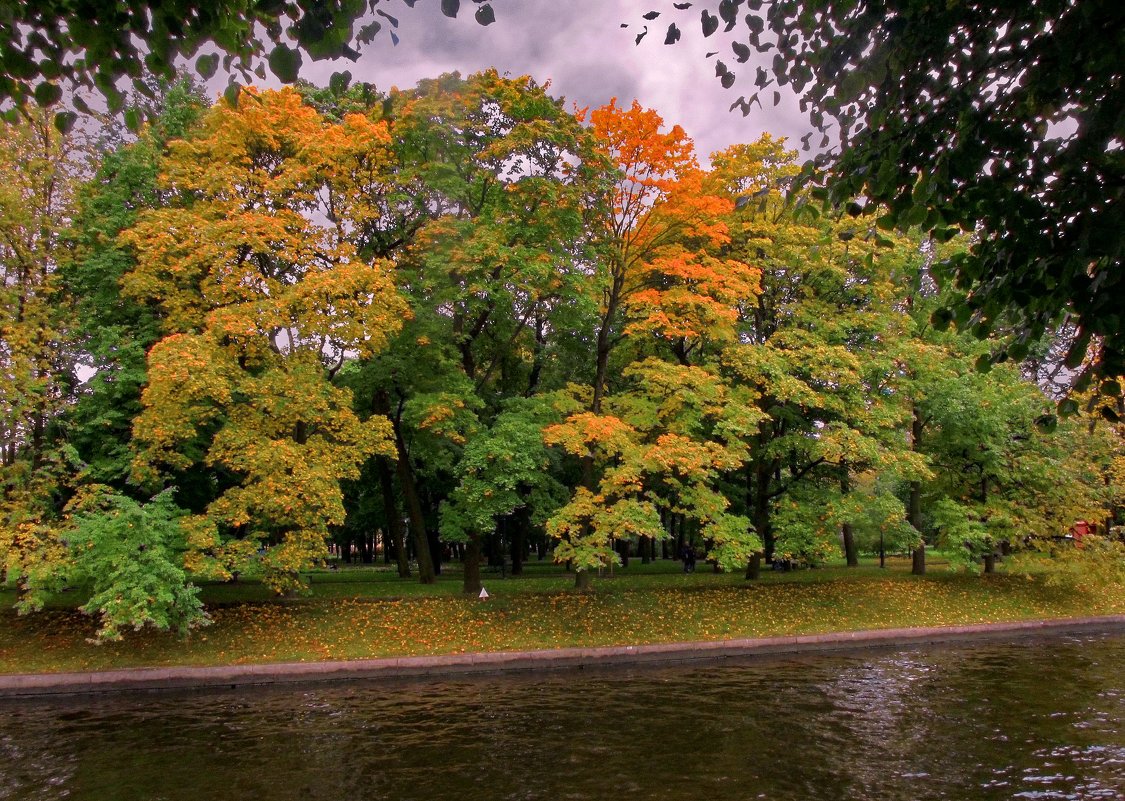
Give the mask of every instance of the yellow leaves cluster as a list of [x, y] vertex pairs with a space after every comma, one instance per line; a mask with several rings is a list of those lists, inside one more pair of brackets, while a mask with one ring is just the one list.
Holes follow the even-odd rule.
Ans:
[[754, 300], [760, 290], [760, 270], [735, 260], [714, 258], [704, 254], [681, 251], [660, 256], [640, 267], [636, 278], [639, 289], [631, 294], [626, 305], [630, 321], [625, 329], [627, 334], [653, 333], [669, 339], [681, 338], [694, 339], [705, 337], [722, 342], [734, 340], [742, 308]]
[[324, 119], [290, 88], [275, 92], [249, 89], [235, 108], [223, 103], [211, 108], [198, 137], [171, 145], [164, 166], [165, 189], [192, 202], [146, 213], [124, 239], [137, 252], [137, 266], [123, 281], [126, 294], [162, 307], [167, 335], [149, 351], [149, 381], [133, 431], [139, 450], [134, 465], [135, 478], [147, 482], [197, 464], [221, 470], [236, 481], [189, 524], [188, 566], [206, 575], [227, 576], [256, 558], [277, 590], [287, 588], [299, 569], [318, 559], [329, 527], [344, 521], [340, 481], [358, 478], [358, 466], [372, 454], [394, 455], [389, 421], [378, 416], [363, 422], [353, 413], [351, 391], [331, 385], [330, 374], [349, 358], [368, 357], [383, 349], [411, 312], [395, 286], [392, 265], [382, 259], [362, 259], [352, 238], [378, 214], [379, 192], [389, 191], [390, 137], [384, 122], [353, 114], [337, 125]]

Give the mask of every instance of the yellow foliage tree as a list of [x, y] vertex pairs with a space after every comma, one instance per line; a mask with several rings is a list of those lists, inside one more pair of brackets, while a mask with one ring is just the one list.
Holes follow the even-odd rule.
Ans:
[[157, 305], [164, 316], [165, 337], [151, 349], [144, 410], [133, 426], [138, 449], [133, 471], [138, 481], [173, 483], [184, 471], [202, 467], [215, 475], [216, 490], [184, 524], [188, 534], [187, 566], [199, 574], [226, 578], [258, 561], [268, 582], [278, 591], [298, 585], [297, 571], [321, 558], [329, 527], [344, 522], [340, 481], [358, 477], [359, 466], [372, 455], [395, 453], [388, 421], [379, 415], [362, 422], [352, 409], [351, 391], [334, 386], [330, 380], [347, 359], [368, 357], [384, 348], [410, 311], [396, 290], [390, 262], [362, 257], [355, 238], [382, 212], [380, 191], [392, 160], [386, 124], [355, 113], [331, 124], [288, 88], [279, 92], [247, 90], [236, 106], [221, 102], [209, 112], [197, 137], [172, 144], [164, 166], [165, 187], [178, 201], [173, 207], [146, 213], [125, 237], [136, 251], [139, 265], [123, 280], [126, 295]]

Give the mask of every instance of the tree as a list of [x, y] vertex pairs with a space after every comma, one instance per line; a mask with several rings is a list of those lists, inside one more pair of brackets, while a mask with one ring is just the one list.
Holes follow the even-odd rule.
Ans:
[[136, 630], [147, 627], [163, 630], [174, 629], [181, 633], [210, 622], [197, 595], [199, 589], [190, 583], [183, 567], [184, 533], [180, 524], [184, 513], [174, 503], [171, 492], [164, 492], [143, 505], [127, 497], [107, 492], [108, 487], [91, 485], [71, 504], [72, 518], [68, 524], [67, 536], [72, 540], [72, 559], [66, 581], [79, 586], [87, 583], [93, 592], [81, 611], [101, 617], [98, 640], [120, 640], [124, 627]]
[[31, 111], [17, 124], [0, 123], [0, 560], [0, 573], [26, 582], [30, 572], [55, 564], [65, 554], [53, 525], [65, 500], [64, 486], [68, 459], [50, 433], [70, 400], [70, 389], [75, 383], [75, 353], [69, 338], [66, 296], [57, 270], [64, 250], [62, 236], [74, 213], [74, 193], [85, 165], [76, 138], [56, 131], [45, 112]]
[[320, 559], [329, 525], [343, 523], [340, 480], [358, 478], [358, 468], [372, 453], [393, 454], [392, 432], [385, 416], [360, 420], [352, 410], [352, 394], [329, 381], [348, 358], [367, 357], [384, 348], [408, 312], [385, 261], [362, 259], [350, 237], [381, 207], [380, 195], [369, 179], [391, 162], [386, 124], [355, 113], [339, 124], [328, 124], [291, 89], [280, 92], [247, 92], [237, 107], [220, 103], [205, 116], [198, 137], [173, 143], [162, 167], [176, 204], [144, 213], [125, 237], [137, 253], [137, 266], [124, 279], [126, 294], [158, 307], [164, 336], [148, 353], [149, 381], [133, 431], [140, 447], [133, 475], [144, 482], [174, 483], [177, 473], [203, 464], [213, 472], [214, 496], [182, 524], [188, 533], [187, 566], [196, 573], [225, 577], [259, 560], [267, 581], [278, 590], [296, 587], [298, 570]]
[[[614, 540], [635, 538], [663, 539], [662, 510], [685, 514], [699, 523], [718, 563], [727, 567], [757, 546], [746, 519], [729, 514], [727, 501], [713, 488], [720, 476], [740, 464], [738, 409], [754, 418], [737, 393], [730, 394], [714, 364], [696, 364], [714, 356], [709, 347], [735, 337], [739, 306], [757, 291], [759, 271], [744, 262], [726, 258], [717, 251], [729, 239], [724, 215], [734, 209], [734, 201], [713, 191], [696, 162], [693, 145], [679, 125], [665, 131], [660, 116], [634, 102], [627, 108], [614, 101], [590, 113], [591, 127], [618, 173], [616, 188], [598, 223], [594, 288], [599, 304], [592, 385], [571, 387], [567, 420], [544, 431], [547, 441], [579, 459], [583, 480], [568, 504], [548, 521], [548, 529], [558, 541], [554, 557], [575, 567], [577, 586], [587, 587], [590, 571], [615, 561]], [[610, 387], [610, 358], [621, 345], [627, 344], [618, 373], [623, 378]], [[657, 396], [646, 399], [646, 392], [659, 388]]]
[[[71, 446], [82, 465], [82, 481], [109, 485], [125, 495], [138, 490], [128, 482], [133, 456], [132, 421], [141, 411], [141, 390], [147, 382], [146, 353], [161, 336], [161, 324], [155, 306], [122, 296], [121, 278], [135, 267], [134, 252], [119, 239], [121, 232], [133, 226], [142, 211], [166, 205], [172, 197], [159, 187], [160, 164], [168, 141], [187, 137], [207, 104], [187, 81], [165, 89], [152, 122], [135, 140], [103, 155], [93, 177], [77, 189], [74, 219], [64, 235], [65, 253], [59, 268], [61, 291], [68, 299], [69, 333], [80, 367], [94, 372], [74, 394], [73, 403], [60, 423], [59, 436]], [[141, 492], [136, 499], [147, 500]]]
[[[817, 160], [830, 171], [828, 199], [839, 205], [862, 197], [868, 208], [883, 207], [881, 226], [918, 227], [943, 240], [959, 230], [976, 233], [973, 246], [941, 267], [961, 291], [934, 318], [943, 325], [952, 320], [983, 335], [1001, 324], [1014, 326], [1020, 334], [993, 357], [1018, 359], [1067, 310], [1082, 330], [1067, 360], [1077, 368], [1092, 337], [1104, 345], [1088, 373], [1112, 377], [1125, 369], [1125, 331], [1119, 311], [1123, 303], [1121, 190], [1125, 153], [1121, 148], [1122, 66], [1119, 31], [1125, 26], [1125, 8], [1112, 2], [1048, 0], [1019, 4], [976, 2], [936, 5], [908, 0], [877, 5], [831, 0], [824, 2], [746, 2], [749, 13], [740, 20], [741, 0], [693, 4], [705, 35], [743, 30], [730, 41], [731, 54], [741, 64], [757, 53], [773, 52], [771, 69], [758, 68], [754, 88], [733, 103], [746, 114], [771, 85], [791, 86], [822, 133], [832, 127], [840, 147]], [[715, 69], [725, 87], [735, 84], [736, 74], [720, 60]], [[675, 43], [680, 33], [673, 21], [665, 43]]]
[[[804, 191], [788, 199], [798, 169], [784, 141], [765, 136], [756, 143], [735, 146], [713, 156], [714, 178], [731, 198], [743, 198], [729, 216], [730, 256], [757, 264], [761, 272], [761, 291], [741, 308], [737, 339], [724, 348], [722, 361], [732, 383], [751, 393], [759, 419], [747, 442], [749, 453], [743, 477], [745, 508], [764, 544], [764, 558], [816, 562], [835, 550], [839, 531], [843, 531], [848, 562], [857, 561], [851, 527], [867, 520], [857, 498], [849, 498], [853, 474], [875, 472], [905, 475], [926, 469], [905, 451], [901, 428], [906, 415], [896, 384], [897, 369], [892, 349], [910, 334], [910, 322], [899, 306], [905, 265], [922, 257], [908, 242], [896, 242], [877, 233], [872, 218], [820, 215]], [[886, 493], [886, 483], [864, 482], [866, 486]], [[760, 558], [748, 565], [747, 577], [755, 576]]]
[[[388, 416], [395, 429], [397, 479], [413, 532], [422, 536], [435, 531], [438, 508], [458, 480], [475, 480], [458, 466], [477, 435], [487, 438], [511, 399], [537, 393], [543, 381], [546, 338], [578, 327], [569, 322], [584, 311], [586, 212], [605, 191], [607, 167], [590, 134], [555, 98], [528, 76], [506, 77], [490, 70], [466, 78], [454, 73], [421, 82], [414, 90], [392, 93], [384, 107], [394, 133], [395, 180], [418, 204], [407, 224], [389, 218], [384, 234], [400, 229], [405, 244], [395, 251], [396, 279], [413, 312], [389, 350], [361, 365], [347, 379], [370, 409]], [[476, 593], [482, 540], [491, 530], [441, 523], [449, 542], [465, 546], [465, 590]], [[420, 541], [420, 574], [425, 572]]]

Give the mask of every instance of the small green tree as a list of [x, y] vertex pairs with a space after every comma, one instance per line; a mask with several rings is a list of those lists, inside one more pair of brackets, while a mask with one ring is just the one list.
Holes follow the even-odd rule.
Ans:
[[183, 513], [174, 503], [171, 491], [164, 491], [145, 504], [115, 493], [84, 497], [91, 499], [82, 503], [83, 508], [73, 519], [73, 529], [69, 534], [71, 562], [68, 584], [89, 584], [93, 595], [81, 609], [85, 613], [98, 616], [101, 624], [97, 634], [98, 641], [121, 640], [123, 628], [138, 630], [146, 627], [183, 633], [210, 621], [198, 597], [198, 588], [191, 584], [182, 565], [182, 553], [186, 547], [184, 532], [180, 523]]

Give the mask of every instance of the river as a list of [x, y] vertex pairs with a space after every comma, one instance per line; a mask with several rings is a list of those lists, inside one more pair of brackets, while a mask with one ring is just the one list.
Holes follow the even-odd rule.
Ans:
[[0, 701], [0, 800], [155, 801], [290, 801], [590, 799], [742, 800], [1125, 799], [1125, 634], [1032, 636], [1024, 640], [803, 655], [631, 669], [574, 670], [428, 681], [347, 682], [231, 691], [161, 692]]

